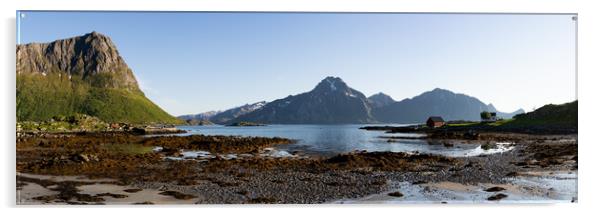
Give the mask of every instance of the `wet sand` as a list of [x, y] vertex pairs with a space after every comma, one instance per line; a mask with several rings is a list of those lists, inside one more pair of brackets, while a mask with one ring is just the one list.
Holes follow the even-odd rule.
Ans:
[[[485, 183], [471, 184], [464, 184], [456, 182], [442, 181], [444, 182], [432, 182], [421, 184], [412, 184], [408, 182], [398, 182], [398, 186], [393, 190], [357, 199], [338, 200], [332, 203], [339, 204], [392, 204], [415, 203], [447, 203], [445, 204], [471, 203], [564, 203], [577, 201], [577, 173], [569, 171], [563, 171], [559, 172], [543, 172], [536, 176], [526, 174], [515, 177], [507, 178], [508, 183], [498, 184]], [[502, 193], [508, 197], [498, 200], [488, 200], [489, 198]], [[400, 197], [391, 196], [391, 192], [398, 192], [403, 195]], [[496, 189], [493, 191], [486, 191], [489, 189]]]
[[82, 182], [87, 184], [81, 185], [76, 187], [79, 194], [86, 194], [103, 198], [102, 202], [86, 202], [75, 199], [65, 200], [41, 200], [36, 198], [58, 195], [60, 193], [53, 189], [57, 189], [56, 185], [44, 186], [34, 182], [20, 181], [26, 185], [17, 190], [17, 204], [33, 205], [50, 204], [117, 204], [193, 204], [197, 201], [193, 199], [183, 200], [167, 195], [160, 195], [163, 191], [152, 189], [142, 189], [133, 187], [114, 184], [108, 182], [117, 182], [112, 179], [91, 179], [81, 176], [60, 176], [38, 175], [19, 173], [18, 176], [25, 177], [33, 179], [49, 181], [53, 183], [72, 182]]

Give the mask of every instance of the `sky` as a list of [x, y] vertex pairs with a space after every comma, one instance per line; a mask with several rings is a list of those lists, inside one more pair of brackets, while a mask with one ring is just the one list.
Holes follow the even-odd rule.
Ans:
[[235, 13], [169, 12], [42, 12], [22, 11], [18, 16], [17, 43], [44, 42], [81, 35], [95, 31], [110, 37], [135, 75], [141, 88], [147, 97], [171, 114], [178, 115], [225, 109], [260, 101], [269, 101], [309, 91], [327, 76], [340, 76], [349, 86], [369, 96], [382, 91], [397, 100], [410, 98], [435, 88], [442, 88], [476, 97], [487, 104], [492, 103], [499, 111], [510, 112], [522, 108], [529, 111], [544, 105], [569, 102], [576, 99], [576, 71], [575, 67], [576, 23], [569, 14], [547, 15], [487, 14], [401, 14], [333, 13]]

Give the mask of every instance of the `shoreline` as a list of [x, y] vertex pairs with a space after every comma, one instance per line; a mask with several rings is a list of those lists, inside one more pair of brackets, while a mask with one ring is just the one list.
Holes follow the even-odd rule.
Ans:
[[446, 136], [460, 136], [468, 138], [472, 138], [473, 133], [510, 133], [534, 135], [564, 135], [577, 134], [577, 126], [528, 126], [498, 126], [488, 125], [481, 122], [473, 122], [473, 125], [455, 125], [453, 126], [445, 125], [441, 127], [433, 128], [427, 127], [426, 125], [422, 124], [407, 126], [392, 126], [388, 125], [378, 126], [366, 126], [359, 128], [363, 130], [382, 131], [386, 131], [386, 133], [394, 134], [399, 133], [425, 133], [427, 134], [441, 137]]
[[[308, 157], [295, 154], [275, 156], [266, 152], [275, 146], [291, 142], [281, 138], [273, 138], [193, 135], [189, 136], [169, 136], [149, 137], [120, 134], [92, 134], [67, 136], [33, 137], [24, 138], [17, 142], [17, 171], [21, 173], [59, 176], [83, 175], [87, 178], [107, 178], [115, 181], [103, 187], [91, 187], [84, 184], [72, 186], [85, 192], [93, 189], [101, 194], [76, 195], [68, 194], [62, 197], [46, 197], [43, 202], [75, 204], [94, 204], [120, 202], [127, 204], [135, 203], [133, 198], [118, 198], [117, 188], [132, 187], [154, 194], [165, 193], [182, 197], [195, 196], [184, 202], [215, 204], [234, 203], [331, 203], [343, 200], [361, 200], [367, 197], [390, 192], [405, 182], [410, 188], [432, 183], [431, 188], [438, 188], [440, 182], [451, 182], [462, 185], [485, 184], [506, 185], [509, 177], [519, 176], [523, 173], [552, 172], [563, 171], [577, 172], [576, 135], [556, 136], [514, 135], [500, 133], [495, 136], [507, 139], [520, 139], [510, 151], [494, 154], [452, 158], [434, 155], [386, 152], [353, 152], [340, 154], [332, 157]], [[62, 194], [61, 190], [50, 186], [62, 184], [56, 183], [50, 185], [25, 187], [26, 190], [42, 191]], [[132, 143], [124, 150], [105, 143]], [[36, 180], [21, 178], [17, 185], [34, 184]], [[159, 204], [164, 195], [156, 195], [158, 200], [135, 201]], [[186, 157], [185, 150], [200, 151], [199, 154]], [[480, 197], [475, 202], [489, 203], [486, 197]], [[514, 195], [508, 196], [499, 199], [512, 200]], [[183, 160], [169, 160], [174, 157], [183, 157]], [[104, 200], [99, 203], [85, 200], [99, 200]], [[162, 150], [152, 150], [160, 145]], [[444, 200], [445, 196], [441, 195], [439, 199]]]

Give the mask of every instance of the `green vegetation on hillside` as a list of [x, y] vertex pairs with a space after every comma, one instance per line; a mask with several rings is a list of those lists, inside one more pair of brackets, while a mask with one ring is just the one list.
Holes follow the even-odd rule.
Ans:
[[531, 112], [522, 114], [516, 115], [512, 121], [505, 122], [502, 126], [537, 126], [560, 127], [577, 127], [578, 123], [578, 101], [557, 105], [552, 104], [546, 105]]
[[542, 107], [531, 112], [517, 115], [510, 119], [498, 120], [494, 122], [467, 122], [451, 123], [441, 128], [445, 130], [466, 131], [470, 130], [477, 131], [500, 131], [515, 132], [538, 133], [558, 133], [562, 134], [571, 133], [577, 133], [578, 111], [577, 101], [558, 105], [549, 104]]
[[108, 130], [109, 124], [95, 117], [90, 116], [83, 114], [76, 114], [69, 116], [56, 116], [46, 121], [22, 121], [17, 123], [17, 131], [25, 131], [56, 132], [79, 131], [99, 131]]
[[97, 117], [106, 122], [145, 123], [181, 123], [181, 120], [175, 118], [164, 111], [145, 97], [141, 91], [135, 90], [99, 87], [97, 83], [104, 83], [109, 85], [109, 78], [103, 77], [104, 82], [94, 82], [97, 84], [92, 85], [81, 78], [75, 75], [70, 78], [64, 73], [57, 72], [53, 73], [49, 73], [45, 76], [38, 74], [17, 74], [17, 90], [16, 101], [17, 121], [45, 121], [57, 116], [62, 115], [66, 116], [78, 114], [79, 113]]

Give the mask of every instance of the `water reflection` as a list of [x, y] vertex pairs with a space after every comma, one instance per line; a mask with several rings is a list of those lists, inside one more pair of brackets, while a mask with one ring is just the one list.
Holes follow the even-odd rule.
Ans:
[[429, 144], [426, 140], [420, 139], [390, 139], [385, 137], [396, 136], [407, 136], [418, 137], [422, 135], [418, 134], [387, 134], [382, 131], [370, 131], [358, 129], [367, 125], [273, 125], [254, 127], [230, 127], [214, 125], [210, 126], [182, 126], [179, 128], [188, 131], [185, 135], [195, 134], [214, 135], [257, 136], [270, 137], [282, 137], [296, 140], [296, 143], [287, 145], [279, 146], [279, 148], [290, 152], [301, 151], [307, 154], [314, 154], [327, 156], [354, 151], [376, 151], [409, 152], [429, 153], [456, 157], [463, 156], [475, 156], [481, 154], [500, 153], [512, 148], [508, 145], [503, 145], [501, 149], [484, 150], [477, 144], [462, 144], [451, 147], [440, 144]]

